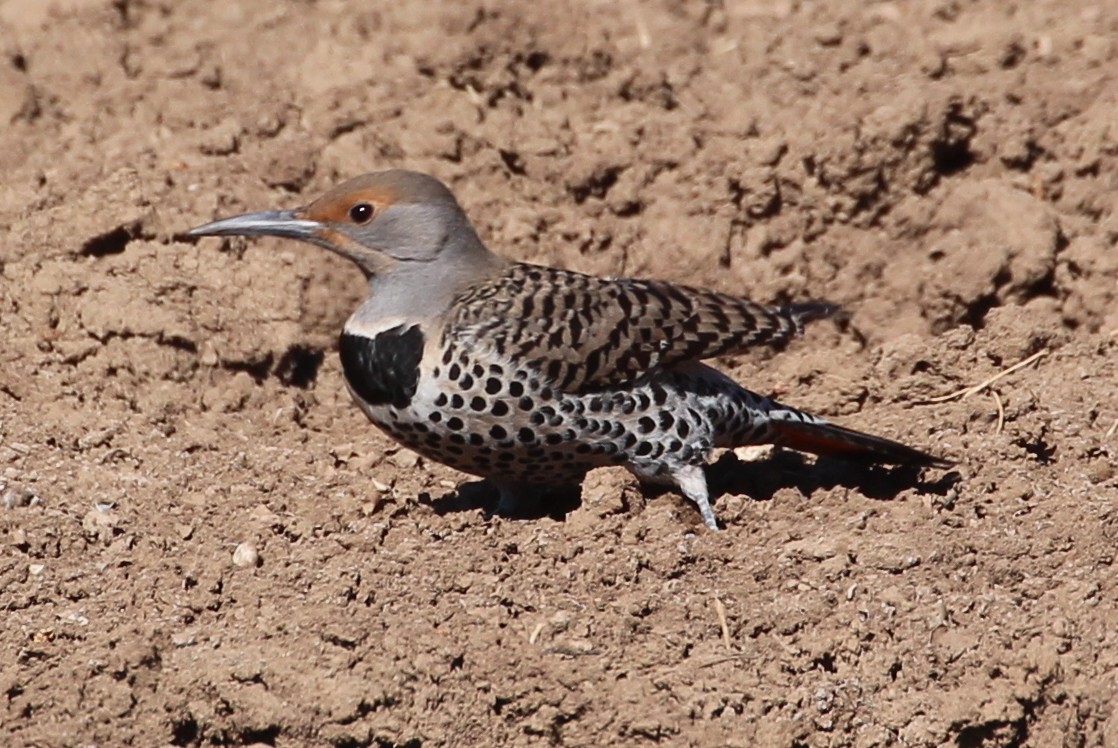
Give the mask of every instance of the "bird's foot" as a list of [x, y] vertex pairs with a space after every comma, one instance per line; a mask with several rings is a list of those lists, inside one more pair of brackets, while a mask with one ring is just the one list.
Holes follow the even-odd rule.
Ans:
[[717, 519], [711, 506], [705, 473], [701, 465], [691, 465], [671, 466], [662, 463], [653, 465], [630, 464], [625, 466], [643, 482], [655, 485], [676, 486], [684, 496], [695, 504], [699, 510], [705, 524], [712, 530], [719, 530]]
[[697, 465], [690, 465], [676, 469], [671, 472], [672, 479], [676, 482], [684, 496], [696, 504], [707, 527], [715, 531], [719, 530], [717, 519], [710, 504], [709, 495], [705, 474], [702, 467]]

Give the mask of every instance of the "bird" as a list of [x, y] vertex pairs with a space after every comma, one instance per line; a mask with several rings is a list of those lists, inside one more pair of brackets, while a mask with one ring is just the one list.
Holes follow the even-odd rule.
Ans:
[[553, 487], [578, 486], [590, 469], [623, 465], [643, 483], [673, 487], [696, 505], [707, 528], [719, 529], [703, 468], [714, 449], [766, 444], [867, 463], [946, 468], [951, 462], [904, 444], [847, 428], [753, 392], [704, 361], [761, 345], [782, 347], [811, 322], [838, 314], [838, 305], [815, 301], [770, 306], [736, 295], [654, 279], [604, 277], [506, 259], [486, 247], [450, 189], [433, 175], [394, 168], [351, 178], [300, 208], [252, 212], [213, 221], [187, 231], [188, 236], [266, 236], [293, 239], [326, 249], [353, 262], [368, 282], [368, 295], [345, 323], [338, 344], [342, 373], [352, 397], [368, 419], [392, 439], [428, 459], [491, 481], [498, 493], [496, 513], [507, 516]]

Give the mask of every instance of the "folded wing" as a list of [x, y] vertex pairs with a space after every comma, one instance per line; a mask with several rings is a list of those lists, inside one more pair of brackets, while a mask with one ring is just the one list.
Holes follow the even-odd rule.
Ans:
[[491, 346], [498, 354], [538, 370], [551, 385], [565, 392], [589, 392], [636, 381], [655, 369], [742, 351], [760, 344], [781, 345], [801, 331], [804, 323], [836, 314], [838, 307], [820, 302], [771, 307], [726, 294], [659, 281], [601, 278], [548, 267], [518, 264], [486, 284], [470, 289], [456, 300], [444, 332], [470, 344]]

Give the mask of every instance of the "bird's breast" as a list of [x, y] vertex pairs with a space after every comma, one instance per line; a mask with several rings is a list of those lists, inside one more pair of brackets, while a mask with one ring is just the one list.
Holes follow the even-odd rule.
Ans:
[[349, 330], [344, 330], [339, 339], [339, 351], [344, 374], [355, 395], [369, 405], [376, 406], [389, 405], [399, 409], [405, 408], [410, 404], [419, 384], [420, 366], [426, 340], [419, 325], [401, 324], [374, 334], [366, 334]]

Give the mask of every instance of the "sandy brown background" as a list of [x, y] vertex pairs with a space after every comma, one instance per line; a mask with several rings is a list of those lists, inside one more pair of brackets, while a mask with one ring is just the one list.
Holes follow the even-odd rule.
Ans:
[[[1118, 746], [1118, 246], [1118, 8], [1111, 2], [689, 0], [556, 2], [350, 2], [336, 0], [0, 0], [0, 744], [16, 746], [211, 745], [348, 746]], [[600, 273], [659, 276], [767, 299], [828, 298], [852, 312], [848, 329], [820, 323], [787, 351], [722, 362], [748, 385], [859, 428], [893, 436], [958, 459], [957, 475], [900, 476], [778, 454], [759, 462], [725, 456], [713, 472], [724, 533], [705, 532], [694, 509], [676, 495], [644, 496], [624, 471], [592, 474], [576, 508], [526, 520], [487, 518], [453, 472], [393, 448], [348, 401], [333, 348], [338, 329], [364, 291], [357, 272], [322, 251], [278, 241], [182, 242], [181, 231], [221, 214], [301, 204], [342, 178], [393, 165], [429, 170], [451, 184], [489, 243], [506, 256]], [[1047, 355], [967, 398], [927, 405], [1044, 350]], [[259, 550], [259, 567], [231, 563], [240, 542]]]

